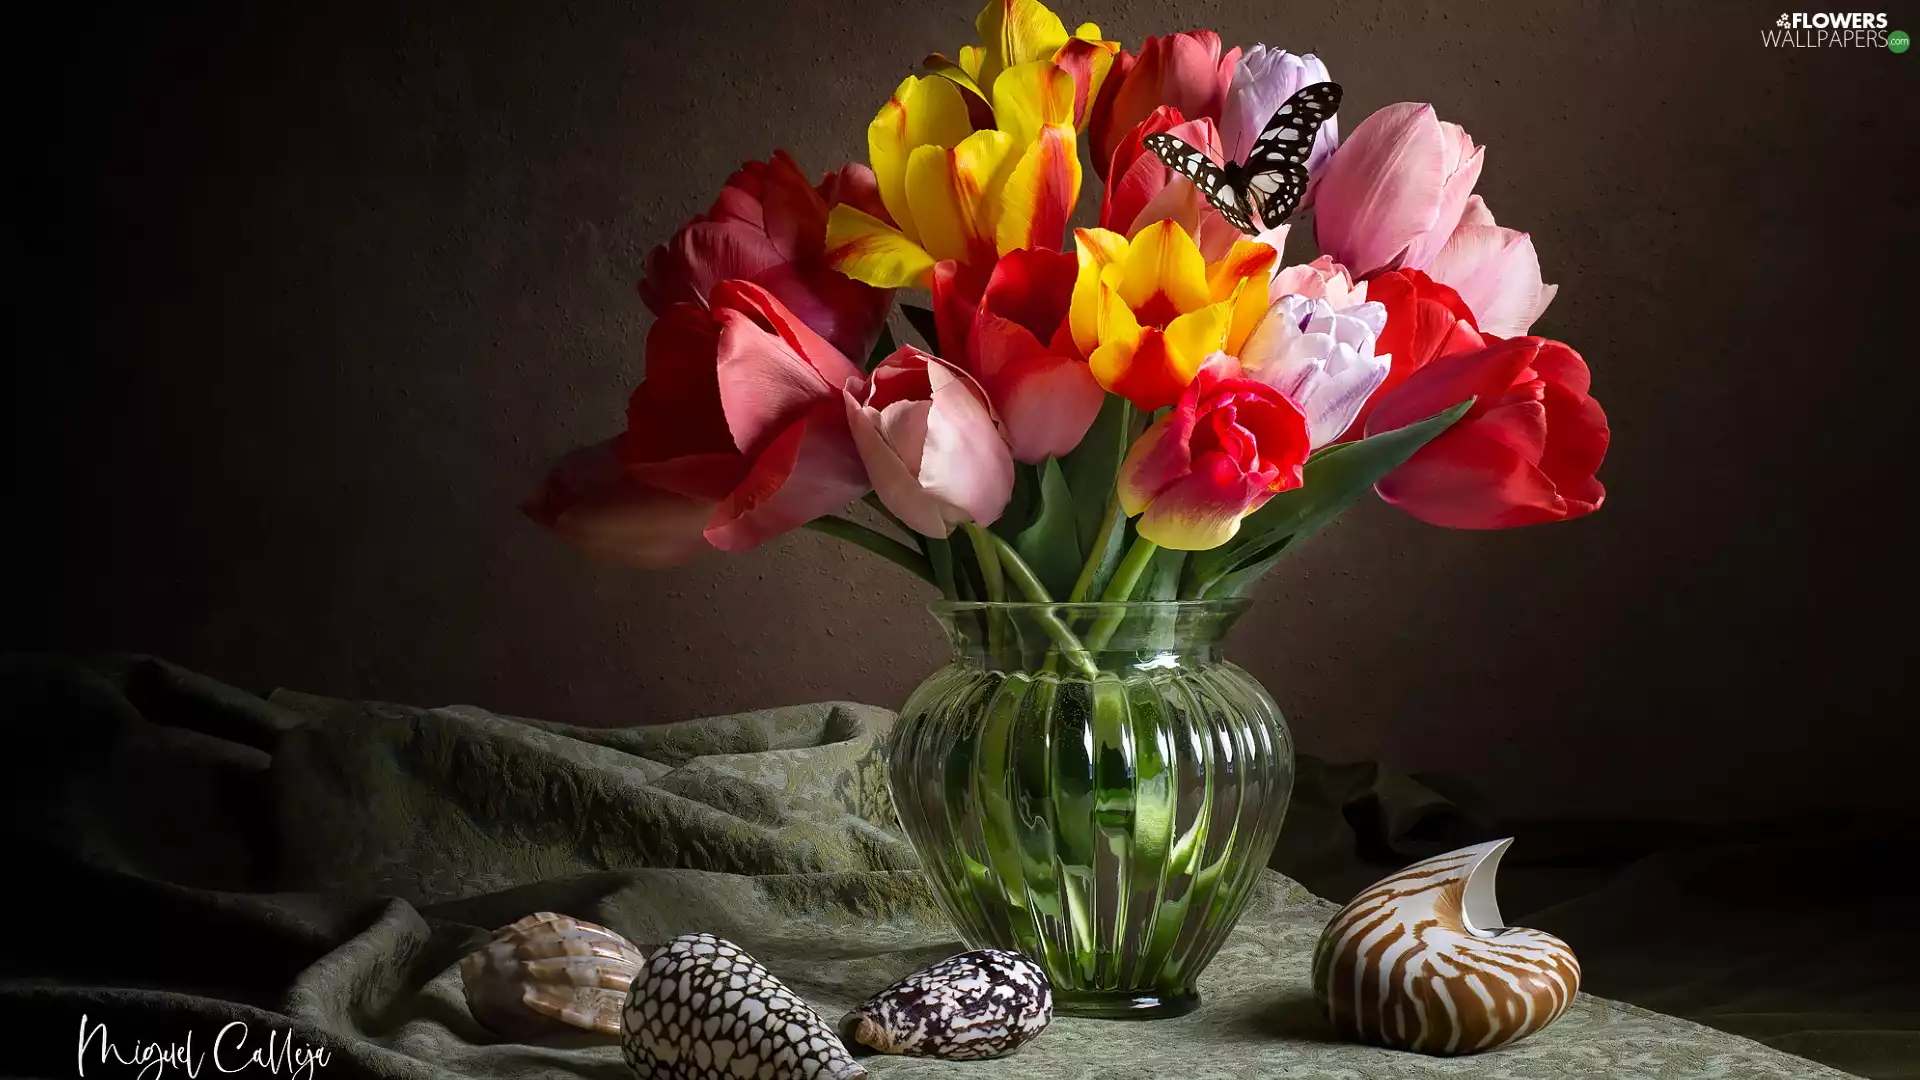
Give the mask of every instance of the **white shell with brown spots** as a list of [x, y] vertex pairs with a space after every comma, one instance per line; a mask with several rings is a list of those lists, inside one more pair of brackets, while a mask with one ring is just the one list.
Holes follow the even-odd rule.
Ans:
[[654, 953], [629, 991], [624, 1012], [623, 1056], [640, 1080], [856, 1080], [867, 1076], [824, 1020], [740, 947], [708, 933], [679, 936]]
[[645, 961], [645, 954], [621, 935], [603, 926], [551, 912], [537, 912], [496, 930], [484, 946], [462, 959], [459, 966], [470, 1011], [482, 1025], [504, 1036], [532, 1039], [571, 1027], [617, 1036], [621, 1030], [621, 1013], [629, 986]]
[[859, 1005], [842, 1020], [841, 1029], [848, 1039], [885, 1053], [963, 1060], [996, 1058], [1011, 1053], [1040, 1034], [1050, 1024], [1053, 1013], [1050, 983], [1041, 967], [1017, 953], [986, 949], [959, 954], [896, 983]]

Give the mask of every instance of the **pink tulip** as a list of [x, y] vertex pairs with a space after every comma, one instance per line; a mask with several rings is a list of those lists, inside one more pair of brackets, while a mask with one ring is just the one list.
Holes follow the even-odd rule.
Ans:
[[1475, 314], [1481, 330], [1502, 337], [1524, 336], [1557, 293], [1557, 285], [1544, 285], [1537, 255], [1528, 234], [1498, 226], [1478, 195], [1471, 198], [1459, 224], [1427, 269], [1433, 278], [1455, 289]]
[[646, 569], [663, 568], [682, 564], [711, 549], [701, 533], [715, 506], [712, 501], [682, 495], [641, 484], [628, 475], [620, 456], [622, 436], [574, 451], [557, 463], [540, 488], [519, 507], [528, 518], [554, 531], [559, 536], [595, 559]]
[[1291, 266], [1276, 271], [1269, 289], [1271, 296], [1297, 295], [1310, 299], [1324, 299], [1335, 308], [1344, 308], [1367, 301], [1367, 284], [1363, 282], [1356, 284], [1348, 270], [1328, 256], [1323, 255], [1308, 263]]
[[1077, 271], [1075, 255], [1043, 249], [1019, 249], [999, 260], [979, 297], [970, 296], [956, 264], [942, 262], [934, 272], [933, 296], [941, 349], [979, 383], [998, 415], [1015, 460], [1030, 463], [1064, 455], [1078, 445], [1098, 414], [1106, 395], [1073, 344], [1067, 318]]
[[843, 391], [846, 421], [877, 494], [886, 507], [917, 533], [943, 538], [964, 522], [988, 524], [999, 518], [1011, 495], [1015, 477], [1011, 455], [998, 430], [984, 392], [960, 369], [909, 345], [880, 362], [864, 385], [852, 382]]
[[1315, 235], [1319, 249], [1367, 278], [1384, 269], [1427, 269], [1461, 221], [1482, 166], [1482, 151], [1460, 126], [1438, 120], [1431, 105], [1399, 102], [1372, 114], [1353, 131], [1314, 179]]
[[747, 282], [728, 281], [713, 290], [711, 312], [690, 304], [674, 304], [654, 325], [647, 342], [647, 375], [629, 402], [628, 433], [620, 448], [630, 476], [645, 485], [710, 503], [713, 508], [702, 533], [712, 546], [730, 551], [747, 549], [844, 506], [869, 490], [864, 469], [846, 424], [839, 389], [862, 374], [846, 357], [798, 319], [767, 290]]
[[[1303, 87], [1332, 80], [1324, 63], [1311, 53], [1300, 56], [1259, 44], [1245, 51], [1234, 68], [1219, 125], [1221, 140], [1228, 159], [1244, 162], [1263, 129], [1286, 100]], [[1306, 165], [1310, 174], [1317, 173], [1339, 144], [1337, 117], [1322, 123]]]
[[1221, 117], [1227, 92], [1241, 51], [1236, 47], [1222, 54], [1219, 35], [1203, 30], [1147, 38], [1138, 56], [1122, 51], [1108, 74], [1091, 115], [1089, 127], [1095, 169], [1103, 178], [1116, 148], [1130, 130], [1161, 106], [1171, 106], [1189, 121], [1203, 118], [1217, 122]]
[[729, 179], [710, 210], [687, 223], [668, 242], [649, 253], [639, 292], [656, 316], [677, 302], [707, 306], [711, 292], [724, 280], [746, 280], [762, 286], [812, 329], [847, 354], [863, 357], [875, 338], [891, 304], [892, 292], [856, 282], [827, 265], [825, 254], [826, 225], [830, 208], [844, 203], [885, 219], [874, 176], [865, 165], [848, 164], [813, 187], [790, 156], [777, 151], [770, 162], [749, 162]]

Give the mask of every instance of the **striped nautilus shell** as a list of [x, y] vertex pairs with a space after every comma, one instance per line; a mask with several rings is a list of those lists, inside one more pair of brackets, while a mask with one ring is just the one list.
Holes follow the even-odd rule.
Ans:
[[1432, 1054], [1464, 1054], [1490, 1050], [1541, 1030], [1566, 1011], [1580, 985], [1580, 965], [1565, 942], [1541, 931], [1502, 926], [1493, 883], [1498, 862], [1512, 841], [1508, 839], [1473, 846], [1421, 861], [1367, 888], [1339, 911], [1323, 931], [1313, 961], [1315, 994], [1341, 1038]]

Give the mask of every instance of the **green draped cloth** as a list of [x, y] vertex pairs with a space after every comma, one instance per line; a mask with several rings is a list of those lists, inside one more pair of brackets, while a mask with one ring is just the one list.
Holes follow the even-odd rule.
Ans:
[[[253, 1050], [326, 1050], [302, 1076], [406, 1078], [628, 1077], [616, 1046], [584, 1034], [522, 1044], [490, 1034], [469, 1015], [455, 964], [495, 927], [546, 909], [604, 923], [646, 947], [683, 933], [708, 930], [739, 943], [832, 1020], [873, 990], [963, 948], [935, 905], [896, 823], [876, 746], [893, 720], [885, 709], [830, 702], [652, 727], [589, 729], [499, 716], [474, 707], [410, 708], [280, 692], [257, 696], [149, 659], [17, 658], [0, 667], [8, 746], [7, 878], [20, 905], [4, 936], [0, 1073], [41, 1076], [135, 1077], [140, 1069], [99, 1055], [191, 1038], [202, 1056], [233, 1020], [220, 1052], [228, 1070]], [[1336, 1043], [1314, 1008], [1308, 980], [1310, 950], [1335, 905], [1269, 870], [1233, 936], [1202, 979], [1203, 1008], [1179, 1020], [1127, 1023], [1063, 1018], [1018, 1055], [988, 1064], [868, 1057], [876, 1078], [1377, 1078], [1410, 1077], [1564, 1078], [1831, 1077], [1845, 1074], [1734, 1034], [1587, 994], [1542, 1035], [1476, 1058], [1437, 1059]], [[1369, 812], [1383, 820], [1410, 812], [1386, 785], [1368, 781], [1372, 811], [1327, 797], [1346, 774], [1307, 761], [1289, 850], [1307, 862]], [[1915, 1044], [1868, 1030], [1860, 1036], [1889, 1061]], [[1446, 801], [1409, 781], [1399, 794], [1437, 805]], [[186, 1078], [184, 1064], [144, 1075]], [[276, 1076], [265, 1064], [230, 1075]]]

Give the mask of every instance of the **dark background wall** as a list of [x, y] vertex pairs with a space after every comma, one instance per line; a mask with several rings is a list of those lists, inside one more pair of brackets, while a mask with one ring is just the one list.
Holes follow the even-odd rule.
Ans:
[[[786, 146], [814, 170], [864, 155], [865, 123], [920, 55], [970, 41], [974, 3], [256, 4], [226, 0], [163, 11], [95, 11], [34, 40], [60, 62], [17, 99], [48, 127], [18, 168], [41, 188], [15, 224], [40, 238], [19, 312], [12, 532], [34, 549], [16, 558], [11, 645], [146, 650], [246, 685], [496, 709], [597, 725], [653, 722], [829, 696], [896, 705], [943, 653], [914, 584], [884, 564], [803, 533], [750, 554], [653, 576], [594, 567], [517, 517], [512, 505], [556, 454], [617, 429], [649, 322], [633, 291], [645, 251], [706, 204], [737, 163]], [[1285, 706], [1306, 751], [1468, 776], [1510, 813], [1730, 817], [1821, 807], [1911, 806], [1909, 495], [1919, 54], [1762, 48], [1773, 7], [1653, 3], [1063, 3], [1058, 9], [1136, 47], [1145, 33], [1198, 26], [1323, 56], [1347, 91], [1346, 126], [1393, 100], [1428, 100], [1490, 147], [1480, 190], [1503, 223], [1530, 229], [1560, 297], [1537, 329], [1583, 350], [1614, 426], [1605, 510], [1573, 524], [1493, 534], [1448, 533], [1366, 503], [1271, 577], [1232, 646]]]

